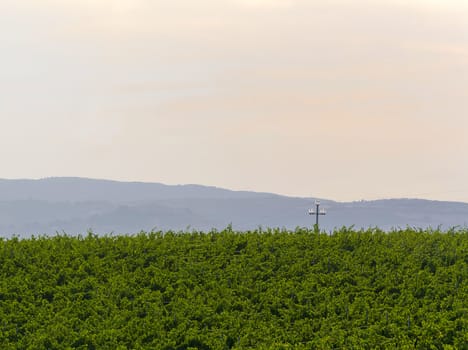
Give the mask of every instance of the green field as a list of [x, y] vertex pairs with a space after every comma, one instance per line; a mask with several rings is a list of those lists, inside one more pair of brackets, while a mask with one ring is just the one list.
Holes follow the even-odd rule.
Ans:
[[356, 231], [344, 228], [329, 235], [304, 229], [294, 231], [266, 230], [235, 232], [228, 228], [220, 232], [196, 233], [143, 233], [132, 236], [98, 236], [91, 233], [81, 237], [64, 236], [3, 239], [0, 243], [0, 349], [7, 349], [371, 349], [468, 349], [468, 230], [454, 230], [447, 232], [408, 229], [385, 233], [378, 230]]

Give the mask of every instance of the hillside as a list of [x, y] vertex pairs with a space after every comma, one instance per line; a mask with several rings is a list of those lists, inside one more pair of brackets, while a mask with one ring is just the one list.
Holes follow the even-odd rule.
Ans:
[[[172, 186], [155, 183], [123, 182], [77, 178], [50, 178], [39, 180], [0, 180], [0, 235], [7, 237], [16, 234], [27, 236], [34, 234], [52, 234], [65, 231], [72, 234], [83, 233], [90, 229], [98, 233], [133, 233], [142, 230], [181, 230], [190, 229], [209, 230], [213, 228], [221, 229], [232, 223], [234, 229], [247, 230], [261, 227], [284, 227], [290, 229], [297, 227], [310, 227], [315, 220], [306, 214], [314, 202], [314, 198], [294, 198], [274, 194], [243, 191], [232, 191], [220, 188], [195, 185]], [[468, 219], [468, 203], [430, 201], [413, 199], [399, 199], [343, 203], [322, 199], [322, 207], [328, 210], [328, 215], [321, 218], [321, 227], [326, 230], [353, 225], [358, 228], [379, 227], [386, 230], [397, 227], [440, 227], [466, 226]]]

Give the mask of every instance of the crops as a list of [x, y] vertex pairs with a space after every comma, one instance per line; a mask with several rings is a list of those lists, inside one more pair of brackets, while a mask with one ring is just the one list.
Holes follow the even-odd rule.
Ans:
[[265, 230], [234, 232], [229, 228], [221, 232], [191, 233], [155, 232], [126, 236], [99, 236], [91, 233], [77, 237], [62, 235], [0, 241], [0, 343], [2, 349], [254, 349], [468, 349], [468, 234], [466, 230], [437, 231], [401, 230], [385, 233], [378, 230], [356, 231], [344, 228], [329, 235], [305, 229], [293, 231]]

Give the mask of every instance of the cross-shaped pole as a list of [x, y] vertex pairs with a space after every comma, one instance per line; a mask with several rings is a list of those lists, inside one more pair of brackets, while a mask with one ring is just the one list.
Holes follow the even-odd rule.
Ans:
[[319, 221], [319, 215], [326, 215], [326, 211], [323, 209], [320, 210], [319, 208], [320, 206], [320, 201], [318, 200], [315, 201], [316, 208], [315, 210], [313, 209], [309, 209], [308, 213], [310, 214], [308, 215], [315, 215], [316, 217], [316, 227], [318, 227]]

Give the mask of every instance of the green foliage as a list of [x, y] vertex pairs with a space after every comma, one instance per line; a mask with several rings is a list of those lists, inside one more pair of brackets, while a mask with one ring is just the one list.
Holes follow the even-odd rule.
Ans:
[[165, 233], [161, 232], [141, 233], [134, 236], [98, 236], [91, 233], [81, 237], [59, 236], [0, 240], [0, 344], [2, 349], [157, 349], [171, 350], [204, 349], [468, 349], [468, 232], [463, 230], [445, 232], [406, 229], [387, 233], [378, 230], [356, 231], [344, 228], [327, 235], [316, 230], [298, 229], [294, 231], [260, 229], [252, 232], [235, 232], [230, 227], [222, 232]]

